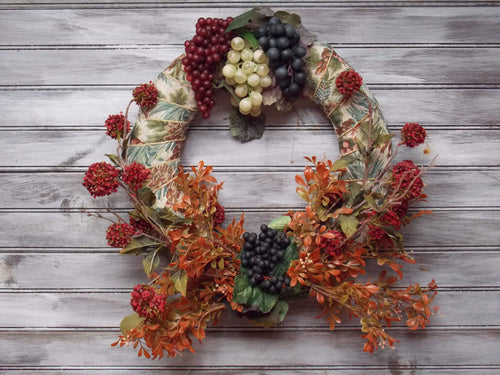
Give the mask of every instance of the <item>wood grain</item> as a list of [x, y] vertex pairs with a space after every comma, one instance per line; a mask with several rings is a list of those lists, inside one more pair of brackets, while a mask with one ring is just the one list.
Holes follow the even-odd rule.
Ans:
[[[437, 153], [437, 166], [426, 174], [428, 201], [417, 206], [433, 209], [434, 214], [417, 219], [403, 231], [406, 245], [419, 263], [405, 266], [405, 277], [397, 286], [436, 279], [440, 289], [437, 300], [442, 309], [427, 331], [409, 332], [402, 324], [390, 330], [402, 342], [396, 349], [363, 355], [358, 322], [352, 320], [330, 333], [322, 319], [316, 319], [315, 303], [292, 302], [290, 315], [280, 328], [263, 331], [228, 313], [218, 327], [211, 327], [203, 345], [195, 344], [197, 353], [155, 362], [137, 358], [133, 350], [112, 348], [108, 345], [117, 339], [119, 320], [129, 312], [129, 289], [144, 280], [140, 258], [116, 255], [117, 250], [107, 247], [104, 235], [108, 223], [79, 212], [82, 207], [103, 213], [111, 206], [125, 216], [128, 204], [122, 194], [94, 201], [80, 184], [86, 168], [116, 148], [104, 134], [103, 123], [108, 114], [124, 111], [134, 85], [151, 80], [182, 51], [182, 42], [193, 35], [197, 17], [237, 15], [258, 2], [229, 1], [104, 0], [99, 2], [83, 0], [0, 0], [0, 150], [0, 231], [0, 374], [122, 375], [194, 374], [276, 375], [281, 374], [393, 374], [500, 374], [499, 268], [500, 264], [500, 165], [498, 104], [500, 100], [499, 56], [500, 4], [495, 0], [424, 1], [369, 0], [307, 2], [302, 0], [270, 1], [267, 5], [300, 13], [304, 23], [320, 40], [333, 43], [340, 54], [362, 74], [378, 99], [390, 129], [396, 134], [405, 122], [420, 122], [428, 128], [429, 142], [414, 150], [403, 150], [398, 158], [411, 158], [426, 166]], [[185, 165], [195, 164], [201, 159], [216, 166], [215, 177], [226, 182], [221, 197], [229, 218], [245, 212], [245, 228], [252, 230], [292, 208], [304, 207], [295, 193], [294, 175], [301, 172], [306, 155], [338, 157], [336, 138], [322, 112], [305, 100], [299, 100], [289, 114], [268, 113], [269, 127], [261, 141], [240, 145], [227, 132], [228, 98], [218, 95], [216, 108], [209, 121], [193, 120], [183, 159]], [[378, 266], [367, 275], [375, 278]]]

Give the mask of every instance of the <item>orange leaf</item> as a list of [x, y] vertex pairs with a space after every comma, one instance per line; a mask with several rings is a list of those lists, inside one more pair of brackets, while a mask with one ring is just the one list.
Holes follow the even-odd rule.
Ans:
[[300, 175], [296, 175], [295, 178], [296, 183], [300, 185], [306, 185], [305, 181], [304, 180]]

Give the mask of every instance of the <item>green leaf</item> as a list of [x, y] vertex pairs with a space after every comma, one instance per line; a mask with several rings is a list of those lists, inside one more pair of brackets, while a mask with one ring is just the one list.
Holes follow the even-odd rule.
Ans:
[[291, 221], [291, 217], [289, 216], [282, 216], [280, 217], [275, 219], [271, 221], [268, 225], [269, 228], [281, 231], [283, 231], [286, 225]]
[[394, 136], [394, 134], [379, 134], [376, 139], [374, 143], [375, 146], [377, 146], [385, 144], [390, 141]]
[[262, 114], [257, 117], [249, 116], [251, 115], [246, 116], [241, 114], [238, 109], [234, 108], [229, 118], [230, 122], [230, 132], [232, 136], [236, 137], [243, 143], [248, 142], [252, 140], [261, 138], [265, 130], [266, 122], [266, 118], [264, 114]]
[[240, 32], [239, 33], [240, 36], [249, 42], [251, 46], [255, 49], [256, 49], [259, 47], [259, 43], [257, 39], [252, 32], [245, 28]]
[[301, 26], [301, 17], [297, 14], [293, 13], [289, 13], [285, 11], [279, 11], [275, 13], [275, 16], [281, 19], [282, 23], [288, 23], [297, 28]]
[[354, 234], [357, 229], [359, 222], [357, 218], [355, 216], [351, 215], [339, 215], [338, 220], [340, 224], [342, 230], [346, 237], [350, 237]]
[[144, 204], [148, 206], [152, 206], [156, 201], [156, 197], [154, 193], [152, 192], [150, 188], [144, 187], [139, 189], [138, 189], [137, 193], [139, 198]]
[[120, 251], [120, 254], [139, 255], [145, 252], [148, 248], [152, 246], [157, 246], [161, 244], [146, 236], [141, 236], [132, 239], [130, 243]]
[[274, 327], [280, 324], [284, 319], [289, 309], [289, 306], [287, 302], [283, 300], [279, 300], [271, 311], [270, 313], [256, 317], [249, 318], [249, 321], [253, 324], [257, 326], [265, 328], [269, 328]]
[[342, 170], [347, 168], [348, 163], [347, 160], [341, 159], [339, 159], [335, 161], [332, 167], [334, 171]]
[[285, 250], [283, 257], [280, 261], [275, 267], [274, 270], [274, 274], [278, 275], [282, 275], [286, 273], [292, 261], [298, 259], [299, 255], [295, 241], [291, 237], [291, 242], [290, 244]]
[[120, 328], [122, 333], [125, 334], [129, 331], [135, 328], [140, 326], [144, 321], [144, 318], [140, 317], [137, 313], [133, 313], [133, 314], [127, 316], [123, 318], [120, 324]]
[[119, 157], [117, 155], [111, 154], [105, 154], [115, 166], [119, 167], [120, 166], [119, 161]]
[[171, 279], [174, 283], [174, 291], [179, 292], [184, 296], [186, 295], [187, 283], [188, 279], [187, 272], [181, 269], [170, 275], [170, 281]]
[[279, 295], [270, 294], [263, 292], [260, 288], [250, 285], [248, 277], [245, 268], [241, 267], [241, 271], [235, 278], [235, 283], [233, 295], [233, 302], [258, 308], [263, 313], [267, 313], [273, 309], [279, 299]]
[[225, 32], [229, 32], [229, 31], [238, 29], [246, 26], [254, 15], [259, 9], [260, 8], [255, 7], [254, 8], [234, 18], [230, 25], [226, 28]]
[[143, 259], [143, 267], [145, 272], [148, 277], [149, 278], [160, 262], [159, 255], [159, 251], [160, 251], [162, 247], [160, 245], [158, 248], [152, 251], [148, 252], [146, 256]]
[[365, 193], [364, 198], [369, 205], [372, 209], [377, 210], [378, 208], [377, 204], [373, 196], [371, 195], [366, 195]]

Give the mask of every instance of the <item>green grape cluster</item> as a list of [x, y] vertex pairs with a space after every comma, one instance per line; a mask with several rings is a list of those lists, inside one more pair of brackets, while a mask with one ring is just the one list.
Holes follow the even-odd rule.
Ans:
[[239, 100], [232, 98], [232, 104], [239, 107], [239, 112], [245, 115], [259, 116], [262, 111], [262, 105], [263, 101], [262, 94], [263, 89], [272, 85], [272, 79], [269, 73], [270, 71], [266, 54], [260, 47], [254, 49], [242, 38], [237, 36], [231, 40], [231, 48], [228, 53], [226, 63], [222, 70], [226, 83], [234, 87], [234, 93]]

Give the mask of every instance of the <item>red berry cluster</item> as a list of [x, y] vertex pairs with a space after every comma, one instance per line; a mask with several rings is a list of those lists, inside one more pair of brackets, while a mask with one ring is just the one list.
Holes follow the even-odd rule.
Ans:
[[192, 39], [185, 42], [185, 49], [186, 55], [182, 60], [183, 66], [186, 73], [186, 79], [190, 82], [195, 93], [198, 108], [205, 119], [209, 117], [210, 111], [216, 102], [213, 99], [214, 92], [212, 86], [212, 80], [217, 69], [218, 63], [229, 50], [232, 36], [232, 33], [225, 33], [225, 30], [233, 20], [229, 17], [225, 19], [215, 18], [199, 18], [196, 27], [196, 34]]
[[108, 227], [106, 234], [106, 238], [109, 246], [117, 248], [122, 248], [127, 246], [131, 242], [132, 237], [135, 233], [135, 229], [129, 225], [125, 223], [115, 223]]
[[225, 220], [225, 211], [224, 207], [217, 203], [216, 206], [216, 210], [214, 214], [213, 213], [214, 224], [217, 225], [221, 225]]
[[[124, 126], [125, 121], [125, 117], [121, 112], [120, 114], [110, 115], [105, 122], [105, 126], [107, 129], [106, 134], [110, 136], [111, 138], [116, 139], [120, 134], [122, 137]], [[131, 122], [127, 121], [127, 133], [131, 132], [130, 131], [130, 123]]]
[[335, 230], [328, 231], [329, 237], [322, 237], [321, 239], [320, 246], [321, 250], [331, 257], [335, 257], [339, 256], [342, 252], [345, 239], [345, 235], [342, 232]]
[[336, 86], [338, 91], [345, 97], [349, 97], [358, 92], [362, 84], [362, 78], [357, 72], [350, 70], [344, 71], [337, 77], [336, 82]]
[[135, 102], [139, 105], [142, 111], [146, 113], [154, 107], [158, 101], [158, 91], [154, 85], [151, 81], [147, 84], [142, 84], [134, 89], [132, 94]]
[[135, 234], [152, 234], [154, 230], [150, 223], [145, 220], [141, 218], [139, 219], [135, 219], [134, 217], [130, 216], [129, 217], [129, 221], [130, 225], [134, 228], [136, 232]]
[[414, 147], [423, 143], [424, 143], [426, 136], [426, 132], [424, 128], [420, 124], [416, 123], [406, 123], [403, 127], [401, 131], [401, 143], [409, 147]]
[[[398, 215], [398, 213], [391, 209], [388, 209], [377, 221], [384, 226], [388, 225], [392, 226], [397, 230], [399, 230], [401, 226], [401, 219]], [[390, 239], [384, 229], [378, 225], [370, 223], [368, 226], [369, 231], [368, 234], [371, 239], [377, 241], [387, 240]], [[373, 211], [368, 214], [369, 219], [377, 214]]]
[[166, 299], [164, 294], [157, 293], [153, 287], [146, 285], [140, 284], [133, 288], [133, 292], [131, 294], [131, 305], [134, 311], [141, 317], [150, 319], [156, 317], [160, 313], [164, 311], [166, 306]]
[[144, 182], [148, 179], [150, 174], [150, 170], [143, 165], [134, 161], [133, 163], [126, 165], [123, 169], [122, 175], [121, 177], [124, 183], [128, 185], [131, 190], [136, 191], [141, 188]]
[[405, 160], [400, 162], [394, 166], [392, 172], [394, 181], [391, 183], [391, 188], [395, 190], [396, 189], [400, 192], [406, 192], [404, 197], [408, 200], [412, 200], [418, 198], [422, 194], [423, 186], [423, 182], [420, 176], [421, 172], [419, 168], [414, 164], [412, 160]]
[[105, 162], [91, 164], [86, 173], [83, 180], [83, 184], [94, 198], [105, 196], [117, 191], [119, 184], [118, 178], [119, 170], [110, 164]]

